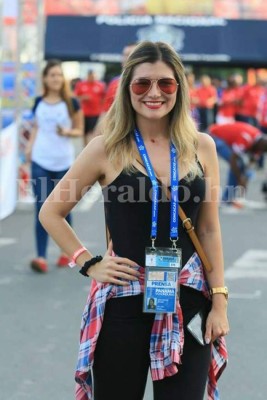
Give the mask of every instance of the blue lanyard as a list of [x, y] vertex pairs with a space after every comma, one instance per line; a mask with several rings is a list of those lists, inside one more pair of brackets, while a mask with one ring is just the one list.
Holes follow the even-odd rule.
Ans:
[[[137, 147], [144, 164], [147, 172], [152, 184], [152, 216], [151, 231], [152, 247], [154, 247], [154, 243], [156, 239], [157, 235], [158, 221], [158, 208], [159, 188], [159, 184], [154, 172], [154, 170], [150, 160], [142, 137], [140, 132], [135, 128], [134, 134]], [[177, 155], [177, 151], [173, 143], [171, 143], [170, 147], [171, 169], [170, 173], [171, 179], [171, 200], [170, 223], [170, 239], [173, 243], [173, 247], [176, 247], [176, 242], [179, 238], [178, 229], [178, 213], [179, 201], [178, 197], [179, 177]]]

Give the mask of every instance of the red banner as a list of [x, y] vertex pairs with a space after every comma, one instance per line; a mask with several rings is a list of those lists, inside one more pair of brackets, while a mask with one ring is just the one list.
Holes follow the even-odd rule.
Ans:
[[267, 19], [267, 0], [261, 0], [254, 1], [248, 0], [202, 0], [198, 2], [194, 0], [102, 0], [62, 0], [58, 1], [52, 0], [45, 0], [45, 15], [97, 15], [102, 14], [106, 15], [129, 14], [133, 14], [172, 15], [205, 16], [213, 16], [231, 19]]

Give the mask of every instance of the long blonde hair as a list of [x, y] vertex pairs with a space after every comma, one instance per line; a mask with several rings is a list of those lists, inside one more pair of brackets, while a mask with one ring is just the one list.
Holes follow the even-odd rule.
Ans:
[[179, 84], [175, 106], [170, 113], [169, 127], [170, 137], [178, 150], [179, 160], [183, 165], [186, 170], [190, 170], [190, 179], [199, 174], [199, 169], [195, 161], [198, 134], [195, 124], [190, 115], [190, 106], [187, 82], [183, 65], [179, 57], [173, 48], [167, 44], [162, 42], [156, 42], [144, 41], [139, 44], [130, 55], [124, 67], [121, 77], [115, 100], [105, 118], [102, 129], [107, 154], [111, 162], [120, 164], [126, 170], [131, 170], [134, 158], [135, 148], [131, 139], [131, 135], [135, 127], [135, 113], [130, 100], [129, 86], [133, 75], [134, 68], [141, 63], [153, 63], [161, 61], [168, 65], [173, 70], [175, 78]]

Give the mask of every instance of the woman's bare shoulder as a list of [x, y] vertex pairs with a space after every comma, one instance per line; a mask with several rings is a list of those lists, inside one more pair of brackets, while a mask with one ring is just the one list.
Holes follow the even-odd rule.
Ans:
[[209, 168], [213, 166], [217, 163], [217, 158], [216, 147], [214, 141], [211, 136], [206, 133], [202, 133], [200, 132], [199, 131], [198, 136], [197, 157], [205, 171]]
[[98, 171], [101, 176], [104, 172], [106, 167], [107, 161], [107, 155], [105, 149], [104, 138], [101, 136], [97, 136], [89, 142], [89, 143], [82, 151], [78, 156], [75, 162], [76, 165], [80, 165], [84, 170], [91, 171]]
[[94, 137], [85, 148], [84, 150], [87, 152], [92, 153], [94, 153], [100, 156], [100, 155], [104, 156], [106, 155], [104, 138], [103, 135], [99, 135], [95, 137]]
[[103, 135], [99, 135], [92, 139], [82, 152], [81, 158], [84, 162], [84, 168], [90, 171], [95, 171], [95, 175], [97, 176], [100, 183], [104, 185], [113, 180], [117, 173], [118, 169], [113, 164], [110, 160], [107, 154], [106, 149], [104, 137]]
[[98, 135], [90, 141], [88, 145], [84, 148], [82, 153], [85, 153], [86, 157], [90, 158], [93, 162], [97, 163], [101, 162], [102, 163], [106, 161], [108, 161], [108, 159], [106, 151], [105, 143], [103, 135]]
[[198, 149], [201, 151], [205, 151], [203, 152], [214, 150], [215, 148], [215, 144], [213, 139], [210, 135], [206, 133], [198, 132]]

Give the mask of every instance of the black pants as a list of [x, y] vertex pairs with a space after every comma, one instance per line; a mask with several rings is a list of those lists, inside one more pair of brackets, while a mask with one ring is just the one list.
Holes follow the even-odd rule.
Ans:
[[[103, 324], [96, 348], [93, 371], [94, 387], [94, 400], [108, 400], [112, 399], [121, 400], [142, 400], [144, 395], [150, 361], [149, 354], [150, 336], [155, 314], [146, 314], [142, 312], [142, 296], [132, 296], [130, 297], [112, 299], [107, 302]], [[153, 382], [154, 400], [203, 400], [211, 356], [211, 345], [200, 346], [185, 328], [185, 341], [182, 362], [176, 375], [162, 380]], [[193, 306], [187, 303], [187, 307], [182, 307], [185, 325], [205, 302], [205, 298]]]

